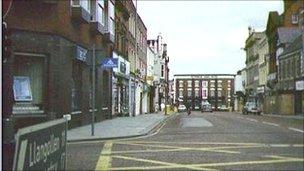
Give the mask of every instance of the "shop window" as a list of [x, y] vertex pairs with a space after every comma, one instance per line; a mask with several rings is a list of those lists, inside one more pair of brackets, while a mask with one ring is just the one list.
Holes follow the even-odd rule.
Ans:
[[82, 79], [82, 65], [84, 65], [80, 62], [75, 60], [73, 63], [72, 79], [71, 94], [72, 98], [71, 103], [72, 101], [71, 106], [72, 111], [81, 111], [81, 99]]
[[44, 93], [46, 89], [44, 85], [45, 77], [44, 79], [45, 67], [45, 56], [17, 55], [15, 55], [15, 61], [13, 71], [13, 87], [14, 97], [15, 103], [13, 107], [13, 114], [32, 113], [43, 113]]

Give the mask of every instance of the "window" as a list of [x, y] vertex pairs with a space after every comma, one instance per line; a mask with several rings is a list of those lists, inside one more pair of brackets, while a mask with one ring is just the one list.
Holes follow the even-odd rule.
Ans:
[[161, 68], [161, 77], [164, 77], [164, 65], [162, 65]]
[[82, 63], [78, 61], [75, 60], [73, 63], [72, 83], [71, 91], [71, 95], [72, 99], [71, 106], [72, 111], [80, 111], [81, 109], [81, 102], [82, 78]]
[[187, 81], [187, 85], [188, 87], [192, 87], [192, 81]]
[[191, 97], [192, 95], [192, 90], [190, 89], [189, 88], [187, 92], [188, 94], [187, 93], [188, 97]]
[[207, 95], [207, 90], [202, 90], [202, 98], [205, 99], [207, 98], [208, 94]]
[[179, 81], [179, 87], [183, 87], [183, 81]]
[[179, 97], [183, 97], [183, 89], [179, 89]]
[[213, 80], [210, 81], [210, 86], [213, 87], [215, 87], [215, 81]]
[[199, 87], [199, 81], [196, 80], [195, 83], [195, 87]]
[[108, 22], [108, 28], [110, 33], [114, 35], [115, 33], [115, 19], [114, 21], [115, 17], [114, 10], [114, 5], [112, 1], [110, 0], [108, 0], [108, 17], [109, 15]]
[[19, 110], [19, 109], [23, 110], [21, 107], [25, 105], [29, 107], [28, 110], [36, 110], [43, 109], [43, 101], [45, 88], [44, 83], [44, 76], [43, 76], [45, 68], [44, 67], [44, 62], [45, 58], [41, 56], [42, 57], [22, 56], [16, 55], [14, 65], [13, 71], [14, 81], [13, 86], [15, 102], [13, 109]]
[[298, 15], [296, 14], [292, 14], [292, 24], [298, 24]]
[[195, 89], [195, 97], [199, 97], [199, 89]]
[[222, 91], [218, 91], [218, 97], [222, 97]]
[[88, 0], [72, 0], [72, 5], [75, 6], [80, 6], [85, 9], [85, 10], [89, 12], [90, 10], [90, 1]]
[[202, 87], [208, 87], [208, 81], [202, 81]]
[[210, 96], [213, 97], [215, 96], [215, 90], [211, 90], [210, 92]]
[[96, 21], [102, 24], [103, 25], [105, 24], [104, 19], [105, 15], [104, 6], [104, 0], [97, 0], [96, 3], [97, 1], [96, 16]]

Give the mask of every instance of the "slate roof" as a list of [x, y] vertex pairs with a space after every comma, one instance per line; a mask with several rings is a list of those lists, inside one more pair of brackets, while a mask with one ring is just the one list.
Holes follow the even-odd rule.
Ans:
[[290, 43], [301, 34], [301, 30], [297, 27], [281, 27], [277, 29], [279, 30], [277, 32], [278, 36], [278, 39], [279, 43], [284, 43], [282, 44], [289, 43]]
[[288, 54], [296, 51], [302, 48], [303, 50], [303, 43], [304, 35], [302, 34], [296, 38], [284, 51], [280, 56], [280, 58], [282, 58], [286, 55], [288, 55]]

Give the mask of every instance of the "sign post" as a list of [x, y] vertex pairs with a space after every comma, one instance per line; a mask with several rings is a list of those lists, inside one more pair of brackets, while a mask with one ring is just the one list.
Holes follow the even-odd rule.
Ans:
[[67, 136], [67, 118], [60, 119], [47, 122], [20, 129], [16, 135], [16, 147], [14, 159], [13, 170], [66, 170], [66, 161], [67, 153], [66, 155], [67, 142], [66, 144]]

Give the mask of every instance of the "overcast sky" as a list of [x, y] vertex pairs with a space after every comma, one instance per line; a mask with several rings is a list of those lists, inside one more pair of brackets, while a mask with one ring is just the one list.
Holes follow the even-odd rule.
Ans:
[[245, 67], [245, 53], [240, 49], [244, 46], [248, 33], [248, 26], [252, 26], [257, 31], [264, 31], [266, 27], [268, 15], [268, 11], [278, 11], [280, 15], [283, 11], [283, 1], [191, 1], [156, 1], [138, 0], [138, 12], [145, 24], [148, 30], [148, 39], [155, 39], [158, 33], [162, 33], [164, 40], [168, 45], [168, 55], [170, 58], [170, 79], [175, 74], [190, 74], [219, 73], [236, 74], [237, 71]]

